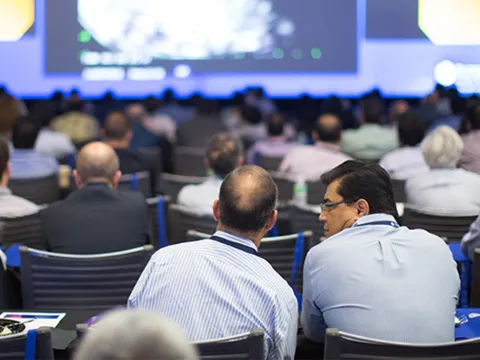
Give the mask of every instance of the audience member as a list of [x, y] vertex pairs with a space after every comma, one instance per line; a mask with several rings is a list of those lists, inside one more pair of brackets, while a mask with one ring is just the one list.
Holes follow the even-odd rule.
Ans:
[[412, 230], [399, 226], [396, 220], [398, 216], [389, 175], [378, 164], [348, 161], [322, 176], [322, 181], [328, 186], [320, 216], [327, 239], [310, 250], [307, 255], [304, 268], [302, 323], [306, 336], [315, 342], [323, 342], [326, 327], [335, 328], [352, 334], [390, 341], [420, 343], [440, 343], [454, 341], [454, 317], [460, 283], [456, 265], [448, 247], [442, 239], [423, 230]]
[[147, 113], [147, 116], [144, 122], [144, 126], [154, 134], [158, 136], [163, 136], [167, 138], [170, 143], [174, 144], [176, 141], [176, 124], [172, 118], [168, 114], [159, 113], [158, 110], [160, 105], [160, 101], [153, 96], [149, 96], [143, 101], [143, 105]]
[[130, 144], [132, 136], [132, 130], [130, 120], [121, 112], [111, 112], [106, 118], [103, 131], [105, 142], [114, 149], [119, 160], [119, 169], [124, 174], [130, 174], [144, 171], [148, 171], [150, 175], [152, 194], [155, 194], [156, 178], [157, 176], [155, 166], [152, 159], [146, 155], [135, 150], [130, 149]]
[[263, 88], [259, 87], [260, 88], [254, 88], [248, 89], [245, 95], [245, 104], [255, 107], [260, 110], [262, 114], [266, 116], [275, 113], [277, 109], [275, 103], [271, 100], [267, 98], [265, 92]]
[[244, 161], [242, 144], [234, 137], [228, 133], [217, 133], [210, 140], [207, 147], [206, 156], [204, 160], [206, 166], [212, 174], [210, 178], [202, 184], [196, 185], [187, 185], [179, 192], [177, 200], [178, 204], [185, 206], [201, 214], [212, 215], [212, 204], [218, 197], [221, 185], [224, 178], [237, 167], [242, 166]]
[[268, 117], [266, 125], [268, 137], [266, 140], [259, 140], [252, 145], [248, 151], [247, 156], [247, 160], [250, 164], [254, 164], [256, 156], [260, 155], [283, 158], [295, 143], [289, 142], [285, 133], [285, 122], [283, 117], [280, 113], [275, 113]]
[[462, 250], [467, 257], [469, 257], [473, 263], [474, 259], [475, 249], [480, 248], [480, 215], [471, 225], [468, 233], [464, 235], [461, 241], [461, 246]]
[[463, 169], [479, 174], [480, 174], [480, 105], [475, 107], [467, 110], [468, 112], [467, 121], [467, 125], [469, 133], [463, 137], [464, 147], [463, 153], [458, 163], [458, 166]]
[[234, 130], [232, 131], [235, 136], [243, 140], [243, 141], [251, 144], [257, 141], [265, 140], [267, 136], [265, 127], [263, 121], [263, 114], [259, 109], [252, 105], [243, 105], [239, 107], [241, 119], [240, 122]]
[[393, 178], [403, 180], [416, 176], [429, 171], [429, 168], [424, 159], [420, 146], [426, 131], [424, 122], [419, 118], [417, 114], [412, 111], [408, 111], [396, 115], [395, 121], [396, 123], [400, 147], [388, 153], [381, 159], [380, 164], [390, 175]]
[[20, 107], [20, 103], [12, 96], [5, 92], [0, 97], [0, 134], [5, 136], [10, 132], [14, 124], [17, 120], [21, 114]]
[[70, 194], [66, 199], [50, 206], [42, 212], [43, 228], [48, 250], [61, 253], [80, 254], [89, 254], [104, 253], [125, 250], [144, 245], [149, 242], [149, 219], [147, 205], [142, 194], [138, 192], [121, 192], [116, 190], [121, 174], [119, 170], [119, 162], [114, 150], [108, 145], [98, 142], [93, 142], [83, 147], [77, 157], [76, 169], [74, 173], [75, 181], [79, 189]]
[[174, 92], [170, 89], [168, 89], [164, 92], [162, 100], [163, 100], [162, 104], [157, 112], [159, 114], [163, 114], [167, 115], [173, 119], [177, 125], [177, 126], [184, 122], [192, 119], [194, 114], [192, 108], [180, 105], [178, 101], [175, 97]]
[[314, 146], [306, 145], [295, 147], [287, 154], [280, 165], [279, 171], [288, 173], [292, 175], [293, 181], [297, 176], [301, 176], [306, 180], [318, 180], [322, 174], [350, 158], [341, 152], [339, 144], [342, 137], [342, 130], [341, 123], [338, 117], [332, 114], [324, 114], [318, 118], [312, 136], [315, 142]]
[[360, 120], [362, 124], [358, 129], [346, 130], [341, 142], [341, 147], [344, 152], [351, 156], [362, 160], [375, 161], [379, 160], [384, 155], [398, 147], [398, 141], [397, 136], [393, 128], [381, 126], [384, 120], [385, 113], [382, 101], [374, 97], [368, 97], [361, 101], [360, 106]]
[[109, 313], [95, 324], [93, 329], [88, 331], [75, 353], [74, 360], [139, 360], [143, 359], [170, 360], [195, 360], [199, 358], [194, 347], [186, 341], [184, 332], [179, 326], [157, 314], [139, 310], [117, 310]]
[[58, 163], [54, 156], [46, 155], [34, 150], [36, 141], [41, 128], [35, 124], [28, 118], [22, 117], [14, 125], [12, 133], [12, 142], [14, 148], [12, 152], [10, 161], [11, 165], [11, 179], [30, 179], [46, 177], [57, 173], [58, 169]]
[[478, 215], [480, 211], [480, 198], [473, 194], [480, 194], [480, 175], [456, 168], [464, 148], [462, 140], [456, 131], [446, 126], [441, 126], [425, 138], [422, 144], [422, 151], [426, 162], [431, 170], [419, 176], [408, 179], [406, 185], [406, 193], [408, 202], [416, 208], [428, 212], [439, 213], [447, 215]]
[[277, 199], [277, 188], [267, 171], [255, 166], [244, 166], [230, 173], [225, 179], [220, 190], [219, 199], [213, 203], [214, 218], [219, 222], [216, 233], [209, 239], [169, 246], [158, 251], [149, 262], [133, 290], [128, 302], [129, 307], [145, 309], [155, 311], [176, 322], [186, 330], [189, 340], [193, 341], [220, 338], [250, 331], [256, 327], [265, 330], [265, 345], [266, 359], [294, 359], [298, 321], [298, 304], [292, 289], [271, 266], [267, 261], [258, 256], [258, 249], [262, 239], [275, 224], [277, 216], [275, 208]]
[[10, 165], [10, 155], [8, 145], [4, 139], [0, 137], [0, 218], [12, 218], [30, 215], [35, 213], [39, 210], [37, 205], [23, 198], [13, 195], [8, 187], [7, 187], [11, 172]]
[[389, 112], [389, 119], [391, 124], [396, 125], [398, 122], [399, 117], [408, 112], [410, 108], [410, 106], [408, 102], [404, 100], [396, 100], [390, 105]]

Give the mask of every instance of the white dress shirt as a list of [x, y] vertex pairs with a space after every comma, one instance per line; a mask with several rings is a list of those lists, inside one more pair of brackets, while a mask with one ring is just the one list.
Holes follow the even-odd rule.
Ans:
[[381, 160], [379, 164], [389, 173], [392, 178], [403, 180], [407, 180], [407, 179], [429, 171], [429, 168], [425, 161], [420, 147], [415, 147], [405, 146], [392, 151], [385, 155]]
[[306, 337], [318, 342], [323, 342], [326, 327], [330, 327], [354, 334], [383, 340], [416, 343], [437, 343], [454, 341], [454, 318], [460, 282], [455, 262], [447, 244], [440, 238], [423, 230], [410, 230], [405, 227], [399, 227], [392, 215], [380, 214], [373, 214], [361, 218], [351, 227], [327, 239], [310, 250], [307, 255], [304, 268], [302, 323]]
[[474, 261], [474, 257], [475, 249], [480, 247], [480, 215], [471, 225], [468, 233], [464, 235], [461, 241], [461, 246], [462, 250], [466, 256], [470, 258], [471, 261]]
[[212, 211], [213, 202], [219, 198], [219, 192], [223, 179], [213, 176], [203, 183], [198, 185], [187, 185], [182, 188], [177, 197], [177, 203], [188, 208], [193, 211], [201, 215], [213, 215], [213, 209]]
[[184, 329], [190, 341], [208, 340], [241, 334], [260, 327], [265, 333], [265, 353], [268, 360], [294, 360], [298, 322], [298, 303], [291, 287], [272, 267], [268, 262], [257, 255], [257, 249], [252, 241], [220, 231], [214, 234], [232, 243], [248, 248], [251, 253], [221, 242], [209, 239], [168, 246], [156, 252], [147, 265], [129, 297], [128, 304], [129, 308], [140, 308], [159, 313], [177, 323]]
[[35, 151], [47, 155], [53, 156], [58, 159], [71, 154], [74, 154], [76, 150], [75, 147], [69, 137], [61, 132], [53, 131], [47, 128], [45, 128], [40, 131], [35, 144]]
[[0, 187], [0, 218], [13, 218], [31, 215], [39, 211], [39, 207], [32, 202], [21, 197], [13, 195], [10, 189], [4, 187]]

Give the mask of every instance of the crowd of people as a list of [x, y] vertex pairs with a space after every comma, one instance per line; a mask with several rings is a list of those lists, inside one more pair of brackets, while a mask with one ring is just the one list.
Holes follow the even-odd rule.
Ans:
[[[377, 91], [364, 95], [354, 107], [351, 102], [333, 97], [318, 105], [310, 99], [300, 99], [301, 108], [283, 111], [260, 91], [250, 91], [220, 109], [218, 102], [194, 96], [191, 107], [180, 104], [170, 91], [161, 100], [152, 96], [140, 102], [122, 103], [112, 98], [96, 104], [83, 100], [76, 91], [66, 100], [59, 97], [27, 105], [4, 92], [0, 98], [0, 218], [20, 217], [40, 211], [46, 250], [71, 254], [95, 254], [130, 249], [150, 242], [148, 212], [143, 194], [116, 190], [121, 174], [147, 171], [150, 175], [152, 195], [156, 193], [159, 174], [153, 162], [137, 149], [154, 146], [162, 148], [163, 172], [173, 172], [173, 151], [178, 145], [205, 148], [204, 164], [210, 175], [202, 184], [184, 186], [176, 202], [196, 213], [212, 216], [218, 223], [216, 232], [208, 239], [168, 246], [155, 252], [128, 298], [127, 310], [110, 314], [99, 323], [96, 333], [89, 333], [77, 354], [77, 359], [114, 359], [119, 351], [129, 359], [146, 357], [145, 346], [163, 359], [196, 359], [197, 353], [187, 342], [221, 338], [260, 329], [264, 331], [265, 359], [295, 359], [299, 319], [307, 339], [322, 344], [327, 326], [374, 339], [414, 343], [440, 343], [454, 341], [454, 317], [460, 285], [456, 264], [444, 240], [424, 230], [410, 230], [401, 224], [390, 179], [404, 180], [408, 204], [420, 211], [440, 215], [480, 216], [480, 101], [476, 97], [461, 99], [438, 89], [415, 105], [399, 99], [388, 106]], [[327, 189], [321, 207], [318, 226], [323, 228], [326, 239], [309, 250], [304, 263], [301, 314], [297, 296], [289, 284], [258, 253], [262, 240], [276, 224], [278, 189], [270, 173], [255, 164], [259, 155], [281, 159], [276, 170], [292, 180], [320, 181]], [[10, 179], [36, 179], [54, 174], [69, 155], [76, 155], [72, 177], [77, 189], [44, 209], [11, 193], [7, 186]], [[480, 247], [480, 217], [462, 239], [462, 249], [472, 260], [475, 247]], [[122, 342], [122, 326], [137, 330], [143, 335]]]

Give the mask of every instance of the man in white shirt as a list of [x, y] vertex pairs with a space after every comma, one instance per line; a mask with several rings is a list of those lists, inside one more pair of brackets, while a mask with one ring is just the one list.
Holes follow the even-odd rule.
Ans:
[[206, 156], [204, 160], [206, 166], [212, 174], [208, 180], [199, 185], [187, 185], [178, 193], [177, 203], [203, 215], [212, 215], [212, 204], [217, 199], [222, 182], [226, 175], [238, 167], [242, 165], [244, 161], [242, 144], [234, 137], [231, 134], [222, 132], [214, 135], [210, 140], [207, 147]]

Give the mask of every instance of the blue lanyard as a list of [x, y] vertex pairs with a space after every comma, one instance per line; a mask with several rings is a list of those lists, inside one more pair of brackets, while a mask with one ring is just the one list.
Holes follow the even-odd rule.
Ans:
[[213, 240], [217, 241], [224, 244], [238, 249], [253, 255], [259, 256], [258, 252], [254, 249], [245, 245], [230, 241], [218, 236], [211, 236], [210, 239]]
[[391, 226], [395, 228], [399, 228], [399, 226], [396, 222], [392, 221], [377, 221], [373, 222], [356, 225], [352, 226], [355, 227], [368, 226], [372, 225], [374, 226], [377, 225], [384, 225]]

